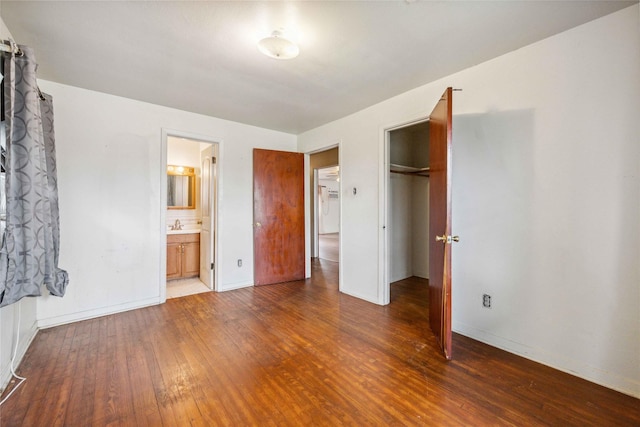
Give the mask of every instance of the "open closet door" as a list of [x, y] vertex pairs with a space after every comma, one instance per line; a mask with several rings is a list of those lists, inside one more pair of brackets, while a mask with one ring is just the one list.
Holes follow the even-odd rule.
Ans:
[[430, 171], [429, 196], [430, 217], [429, 234], [430, 238], [429, 287], [429, 299], [430, 325], [439, 343], [445, 357], [451, 360], [451, 341], [452, 337], [451, 322], [451, 241], [457, 241], [457, 236], [451, 237], [451, 152], [452, 130], [452, 88], [448, 87], [430, 115], [429, 126], [430, 147], [429, 152]]

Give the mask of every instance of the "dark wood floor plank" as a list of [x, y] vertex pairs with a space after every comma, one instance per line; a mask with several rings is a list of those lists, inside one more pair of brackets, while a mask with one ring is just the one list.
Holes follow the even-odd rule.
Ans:
[[[75, 361], [70, 357], [72, 344], [76, 330], [80, 325], [70, 325], [54, 340], [50, 340], [51, 348], [51, 359], [44, 364], [43, 375], [35, 381], [30, 374], [26, 374], [27, 379], [20, 392], [26, 395], [30, 386], [38, 384], [46, 384], [52, 387], [41, 387], [32, 395], [33, 399], [29, 405], [22, 421], [23, 425], [35, 425], [41, 421], [44, 413], [50, 414], [48, 418], [48, 425], [61, 425], [64, 418], [65, 410], [59, 406], [68, 400], [69, 384], [72, 380]], [[51, 388], [60, 391], [52, 392]], [[30, 371], [25, 370], [25, 374]]]
[[[92, 370], [81, 374], [93, 376], [95, 386], [94, 403], [94, 410], [90, 414], [92, 425], [107, 425], [112, 418], [115, 410], [111, 397], [117, 391], [113, 385], [113, 376], [116, 362], [114, 357], [116, 341], [115, 334], [113, 331], [114, 316], [109, 316], [100, 319], [98, 334], [96, 337], [97, 351], [97, 358], [96, 363]], [[77, 422], [73, 415], [69, 414], [69, 423]]]
[[68, 397], [69, 403], [67, 410], [67, 414], [69, 418], [80, 417], [80, 419], [90, 419], [93, 411], [95, 391], [95, 375], [85, 375], [82, 373], [91, 372], [97, 364], [98, 356], [98, 346], [95, 340], [100, 327], [100, 321], [96, 319], [91, 321], [83, 322], [84, 327], [79, 330], [80, 335], [79, 339], [75, 341], [74, 350], [79, 354], [78, 365], [75, 371], [81, 375], [74, 375], [74, 380]]
[[[146, 352], [153, 351], [146, 334], [135, 333], [131, 335], [131, 339], [127, 342], [126, 353], [126, 364], [130, 379], [129, 383], [135, 417], [135, 426], [153, 426], [162, 425], [162, 421], [151, 377], [151, 373], [148, 367], [146, 356]], [[137, 310], [131, 313], [135, 315], [134, 322], [144, 331], [146, 328], [144, 310]]]
[[444, 361], [428, 326], [427, 280], [412, 277], [391, 285], [391, 303], [383, 308], [338, 292], [338, 264], [325, 261], [315, 261], [313, 279], [222, 293], [206, 293], [170, 300], [165, 304], [40, 331], [18, 370], [29, 379], [0, 409], [0, 426], [95, 426], [118, 425], [154, 426], [272, 426], [299, 425], [332, 426], [485, 425], [640, 426], [640, 401], [597, 385], [456, 334], [453, 341], [454, 361]]

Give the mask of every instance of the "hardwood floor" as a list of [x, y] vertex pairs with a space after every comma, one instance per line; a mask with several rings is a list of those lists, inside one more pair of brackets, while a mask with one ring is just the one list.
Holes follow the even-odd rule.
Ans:
[[335, 262], [339, 262], [339, 233], [331, 233], [327, 234], [318, 234], [319, 244], [319, 258], [326, 260]]
[[337, 292], [337, 264], [321, 260], [314, 263], [314, 279], [220, 293], [211, 292], [170, 300], [166, 304], [44, 330], [38, 334], [17, 373], [29, 378], [0, 409], [0, 426], [219, 426], [352, 425], [356, 426], [421, 425], [519, 425], [640, 426], [640, 401], [458, 335], [453, 335], [453, 361], [444, 361], [428, 328], [426, 281], [411, 278], [392, 285], [392, 303], [384, 308]]

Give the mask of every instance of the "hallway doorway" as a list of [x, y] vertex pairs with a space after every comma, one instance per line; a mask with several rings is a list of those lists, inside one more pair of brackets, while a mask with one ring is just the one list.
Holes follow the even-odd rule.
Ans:
[[338, 146], [314, 153], [309, 155], [309, 185], [309, 203], [310, 223], [309, 231], [310, 255], [311, 259], [321, 259], [331, 262], [339, 263], [340, 231], [340, 180], [339, 149]]
[[340, 216], [339, 183], [340, 177], [339, 166], [331, 166], [329, 167], [317, 169], [317, 174], [313, 174], [317, 181], [315, 187], [317, 194], [315, 198], [316, 202], [315, 217], [317, 218], [314, 237], [317, 242], [317, 257], [323, 259], [334, 262], [339, 262], [339, 244]]

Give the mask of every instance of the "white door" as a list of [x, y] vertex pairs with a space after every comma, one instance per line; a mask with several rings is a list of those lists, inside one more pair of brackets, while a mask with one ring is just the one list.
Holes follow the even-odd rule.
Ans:
[[216, 158], [214, 157], [213, 144], [206, 149], [201, 153], [202, 169], [201, 190], [202, 212], [202, 220], [200, 246], [200, 280], [208, 287], [213, 290], [214, 288], [214, 266], [215, 255], [214, 251], [215, 225], [215, 202]]

